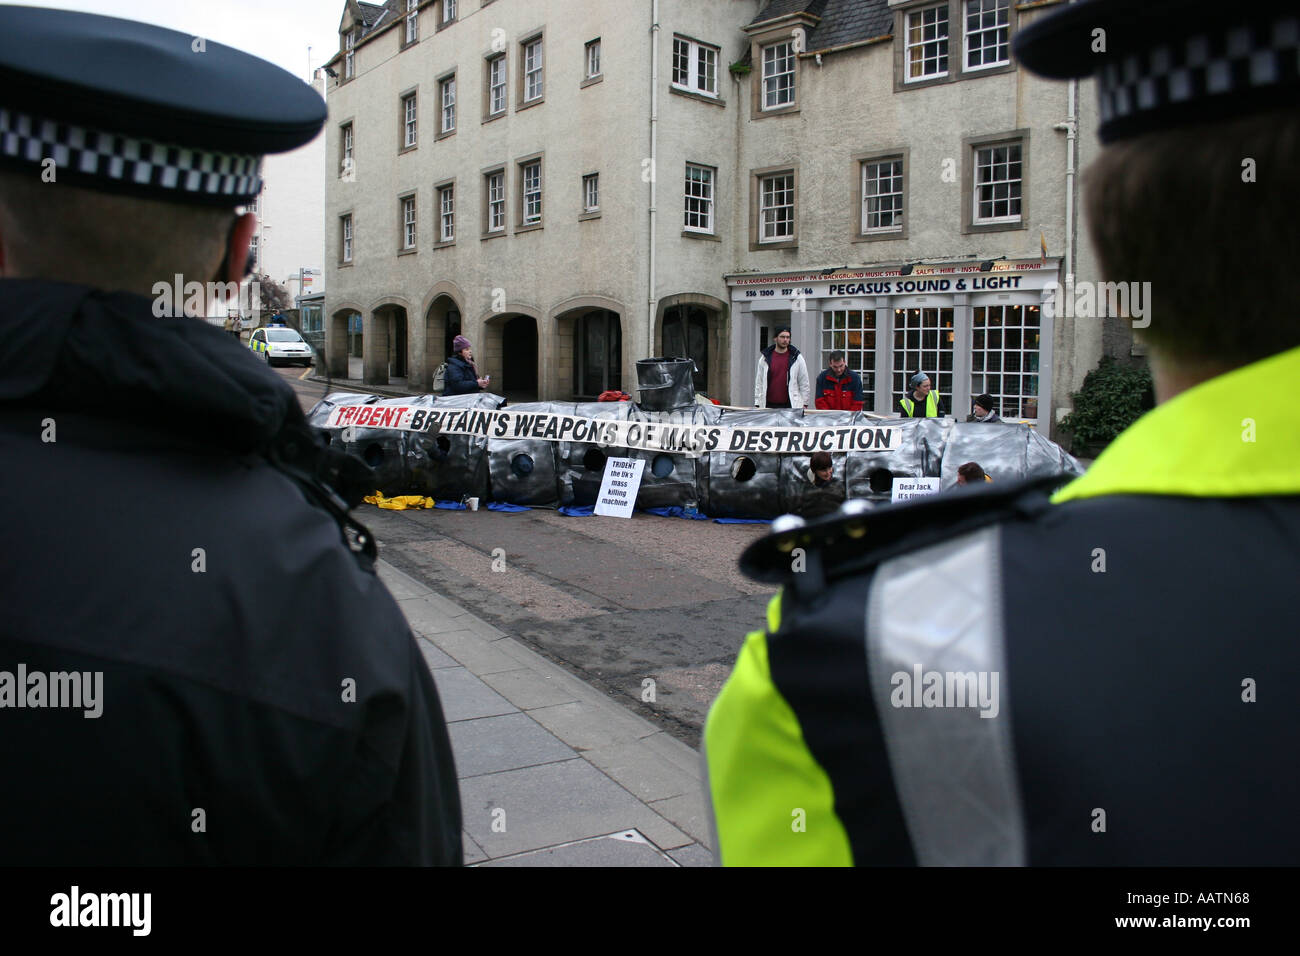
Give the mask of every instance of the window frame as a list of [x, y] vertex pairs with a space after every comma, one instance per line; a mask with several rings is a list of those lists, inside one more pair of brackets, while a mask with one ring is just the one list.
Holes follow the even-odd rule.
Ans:
[[[519, 70], [516, 106], [516, 112], [539, 105], [545, 101], [545, 33], [535, 31], [523, 40], [519, 41]], [[538, 51], [537, 65], [534, 71], [538, 78], [538, 94], [531, 98], [527, 97], [529, 80], [528, 61], [528, 49], [535, 45]]]
[[[910, 85], [946, 80], [953, 74], [952, 68], [954, 47], [960, 52], [960, 43], [955, 43], [952, 34], [953, 13], [951, 0], [944, 0], [939, 3], [922, 4], [902, 11], [902, 48], [904, 67], [903, 82]], [[917, 16], [923, 17], [926, 12], [943, 10], [945, 30], [942, 40], [923, 40], [914, 44], [910, 42], [908, 31], [910, 30], [912, 17]], [[927, 59], [924, 51], [927, 44], [941, 42], [945, 44], [943, 70], [914, 77], [910, 76], [911, 50], [919, 48], [922, 52], [921, 62], [923, 66]], [[923, 21], [921, 27], [924, 32], [925, 25]]]
[[[502, 51], [487, 55], [484, 59], [483, 106], [482, 122], [486, 123], [506, 115], [509, 110], [509, 85], [508, 52]], [[492, 112], [492, 92], [498, 87], [501, 91], [501, 109]], [[500, 85], [495, 88], [492, 83], [492, 68], [498, 62], [501, 67]]]
[[407, 0], [402, 31], [402, 39], [401, 49], [405, 49], [419, 42], [418, 20], [421, 0]]
[[358, 37], [358, 28], [354, 27], [344, 33], [344, 69], [343, 82], [351, 81], [356, 78], [355, 53]]
[[[435, 140], [443, 139], [455, 134], [457, 127], [457, 72], [453, 70], [442, 75], [437, 78], [438, 97], [438, 131], [435, 136]], [[450, 108], [451, 112], [451, 127], [446, 126], [448, 109], [448, 90], [450, 90], [451, 98]]]
[[[405, 91], [399, 96], [400, 107], [399, 114], [399, 154], [418, 149], [418, 88]], [[413, 111], [408, 104], [413, 104]]]
[[[759, 49], [760, 60], [759, 81], [761, 100], [758, 105], [759, 113], [770, 114], [788, 111], [797, 106], [798, 66], [799, 56], [794, 39], [790, 37], [761, 45]], [[767, 101], [767, 85], [769, 78], [767, 71], [767, 52], [782, 46], [789, 46], [789, 58], [791, 67], [789, 71], [790, 80], [790, 101], [768, 106]], [[783, 72], [772, 76], [783, 76], [787, 74]]]
[[[417, 193], [413, 191], [398, 196], [398, 215], [399, 230], [398, 255], [406, 255], [418, 252], [418, 204]], [[409, 220], [407, 216], [408, 203], [410, 211]], [[408, 244], [407, 235], [411, 237]]]
[[[517, 191], [518, 199], [515, 210], [515, 234], [540, 229], [544, 227], [544, 194], [543, 153], [538, 152], [515, 160], [515, 167], [517, 171]], [[537, 183], [536, 187], [537, 207], [536, 220], [526, 221], [529, 196], [527, 190], [528, 182], [528, 170], [535, 166], [537, 171]]]
[[[799, 167], [793, 164], [750, 170], [750, 221], [749, 225], [750, 251], [797, 248], [799, 228]], [[763, 212], [763, 183], [779, 176], [790, 176], [792, 197], [791, 236], [761, 241]]]
[[[436, 238], [433, 244], [433, 248], [442, 248], [456, 244], [456, 182], [455, 177], [437, 182], [433, 186], [437, 224]], [[449, 214], [451, 219], [450, 238], [447, 234], [446, 221]], [[448, 214], [446, 199], [450, 195], [450, 213]]]
[[[917, 89], [1016, 71], [1018, 67], [1017, 58], [1012, 54], [1006, 62], [971, 68], [966, 67], [968, 34], [966, 28], [967, 0], [906, 0], [891, 5], [894, 13], [894, 92]], [[907, 26], [910, 15], [947, 6], [948, 30], [948, 68], [945, 74], [914, 78], [908, 78], [907, 37]], [[1011, 49], [1019, 27], [1020, 15], [1016, 2], [1007, 2], [1007, 47]]]
[[[721, 48], [716, 45], [703, 42], [682, 34], [674, 34], [669, 75], [670, 89], [714, 100], [720, 99], [721, 93], [720, 73], [718, 67], [721, 60]], [[700, 65], [700, 55], [706, 52], [713, 54], [713, 73], [714, 89], [710, 90], [701, 85], [699, 71]], [[686, 48], [687, 72], [687, 82], [681, 83], [676, 79], [678, 50], [678, 44], [684, 44]]]
[[[1030, 176], [1031, 138], [1028, 128], [997, 134], [963, 138], [963, 225], [962, 234], [1024, 230], [1028, 230], [1030, 219], [1029, 202], [1031, 182]], [[1020, 147], [1020, 211], [1017, 219], [982, 220], [976, 218], [977, 201], [976, 178], [979, 151], [996, 147], [1000, 145], [1015, 145]]]
[[[579, 219], [584, 220], [599, 218], [602, 212], [600, 205], [599, 171], [583, 174], [581, 180], [581, 211]], [[594, 206], [587, 201], [592, 187], [596, 195], [596, 202]]]
[[[339, 169], [337, 179], [344, 181], [354, 181], [355, 175], [355, 143], [354, 118], [350, 118], [346, 121], [338, 124], [340, 132], [339, 143]], [[351, 162], [351, 170], [353, 174], [353, 180], [347, 180], [348, 169]]]
[[338, 266], [351, 266], [355, 259], [355, 228], [354, 213], [350, 210], [339, 215], [340, 241]]
[[[887, 241], [907, 238], [910, 208], [908, 199], [910, 168], [910, 151], [907, 146], [890, 150], [878, 150], [852, 156], [855, 196], [857, 212], [852, 235], [852, 241]], [[888, 162], [901, 162], [901, 226], [870, 229], [866, 223], [867, 211], [866, 174], [869, 166], [882, 164]]]
[[[483, 213], [481, 224], [481, 239], [485, 240], [508, 235], [508, 186], [505, 176], [505, 164], [496, 164], [480, 170], [481, 194], [481, 206]], [[492, 220], [492, 207], [494, 202], [500, 203], [501, 225], [495, 229], [491, 228]], [[499, 177], [501, 194], [498, 200], [492, 200], [492, 181]]]
[[[961, 73], [966, 74], [982, 74], [1008, 66], [1013, 59], [1011, 52], [1013, 5], [1010, 0], [960, 0], [959, 9], [962, 25], [961, 48]], [[1007, 20], [1005, 27], [995, 26], [993, 30], [1007, 29], [1006, 43], [1007, 53], [1006, 59], [973, 67], [967, 65], [971, 47], [969, 43], [971, 32], [968, 28], [969, 6], [973, 2], [982, 4], [986, 2], [1000, 3], [1006, 14]], [[981, 27], [976, 33], [987, 33], [989, 29]], [[999, 43], [994, 47], [1003, 45]]]
[[442, 30], [457, 22], [459, 13], [458, 6], [455, 0], [442, 0], [442, 2], [437, 22], [437, 30]]
[[[686, 161], [684, 167], [683, 192], [683, 217], [682, 234], [686, 237], [715, 237], [717, 233], [717, 167], [706, 164]], [[690, 202], [692, 198], [700, 199], [708, 204], [708, 228], [693, 227], [687, 224], [691, 215]], [[692, 197], [689, 190], [691, 182], [690, 172], [693, 168], [707, 173], [709, 197]]]
[[[583, 78], [580, 87], [585, 87], [602, 81], [604, 77], [603, 73], [601, 37], [597, 37], [584, 44]], [[591, 72], [593, 52], [595, 59], [596, 71]]]

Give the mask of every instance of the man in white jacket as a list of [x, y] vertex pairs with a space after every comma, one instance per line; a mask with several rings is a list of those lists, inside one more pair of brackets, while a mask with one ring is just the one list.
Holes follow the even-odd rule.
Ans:
[[803, 358], [798, 349], [791, 346], [791, 335], [789, 326], [779, 326], [773, 345], [761, 351], [756, 374], [754, 393], [754, 406], [758, 408], [808, 408], [810, 389], [808, 372]]

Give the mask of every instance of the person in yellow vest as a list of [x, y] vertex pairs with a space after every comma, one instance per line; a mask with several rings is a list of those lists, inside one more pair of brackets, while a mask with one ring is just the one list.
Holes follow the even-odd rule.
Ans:
[[899, 405], [904, 417], [939, 417], [942, 413], [942, 406], [938, 393], [932, 390], [931, 379], [924, 372], [916, 372], [909, 381], [909, 393], [899, 400]]
[[749, 547], [740, 564], [752, 578], [785, 585], [770, 605], [765, 628], [750, 633], [705, 725], [703, 742], [719, 858], [723, 865], [986, 865], [1253, 866], [1293, 864], [1300, 856], [1300, 770], [1293, 743], [1300, 720], [1300, 643], [1295, 640], [1295, 585], [1300, 573], [1300, 406], [1276, 400], [1276, 389], [1300, 382], [1300, 323], [1291, 276], [1300, 251], [1293, 172], [1300, 164], [1300, 11], [1291, 0], [1237, 4], [1085, 0], [1024, 23], [1013, 41], [1021, 67], [1059, 80], [1096, 74], [1102, 149], [1086, 178], [1086, 218], [1105, 279], [1150, 282], [1155, 305], [1138, 328], [1151, 358], [1158, 404], [1116, 439], [1084, 475], [1060, 489], [1055, 478], [990, 485], [979, 495], [941, 495], [870, 511], [850, 500], [834, 518], [788, 526]]

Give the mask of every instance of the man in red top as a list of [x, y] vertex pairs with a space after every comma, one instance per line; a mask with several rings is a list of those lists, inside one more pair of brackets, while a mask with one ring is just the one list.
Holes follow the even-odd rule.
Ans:
[[814, 392], [816, 409], [824, 410], [862, 411], [864, 405], [864, 396], [861, 381], [858, 374], [848, 369], [844, 351], [837, 350], [830, 353], [829, 367], [818, 376]]

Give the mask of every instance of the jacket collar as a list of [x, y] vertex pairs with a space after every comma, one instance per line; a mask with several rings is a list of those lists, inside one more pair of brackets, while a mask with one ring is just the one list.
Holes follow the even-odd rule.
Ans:
[[1290, 398], [1289, 384], [1300, 381], [1300, 348], [1296, 348], [1203, 382], [1147, 413], [1118, 437], [1085, 474], [1060, 490], [1053, 498], [1054, 502], [1116, 494], [1139, 494], [1202, 497], [1235, 497], [1300, 494], [1300, 415]]
[[294, 390], [222, 330], [198, 318], [155, 318], [149, 297], [122, 292], [105, 292], [79, 285], [42, 280], [0, 279], [0, 404], [44, 404], [53, 409], [83, 411], [101, 418], [139, 420], [177, 431], [201, 428], [205, 441], [240, 451], [264, 449], [286, 424], [304, 420]]
[[[771, 357], [774, 353], [776, 348], [775, 344], [772, 344], [763, 350], [763, 354], [766, 360], [770, 363]], [[799, 351], [794, 345], [789, 345], [788, 350], [791, 363], [800, 355]]]

